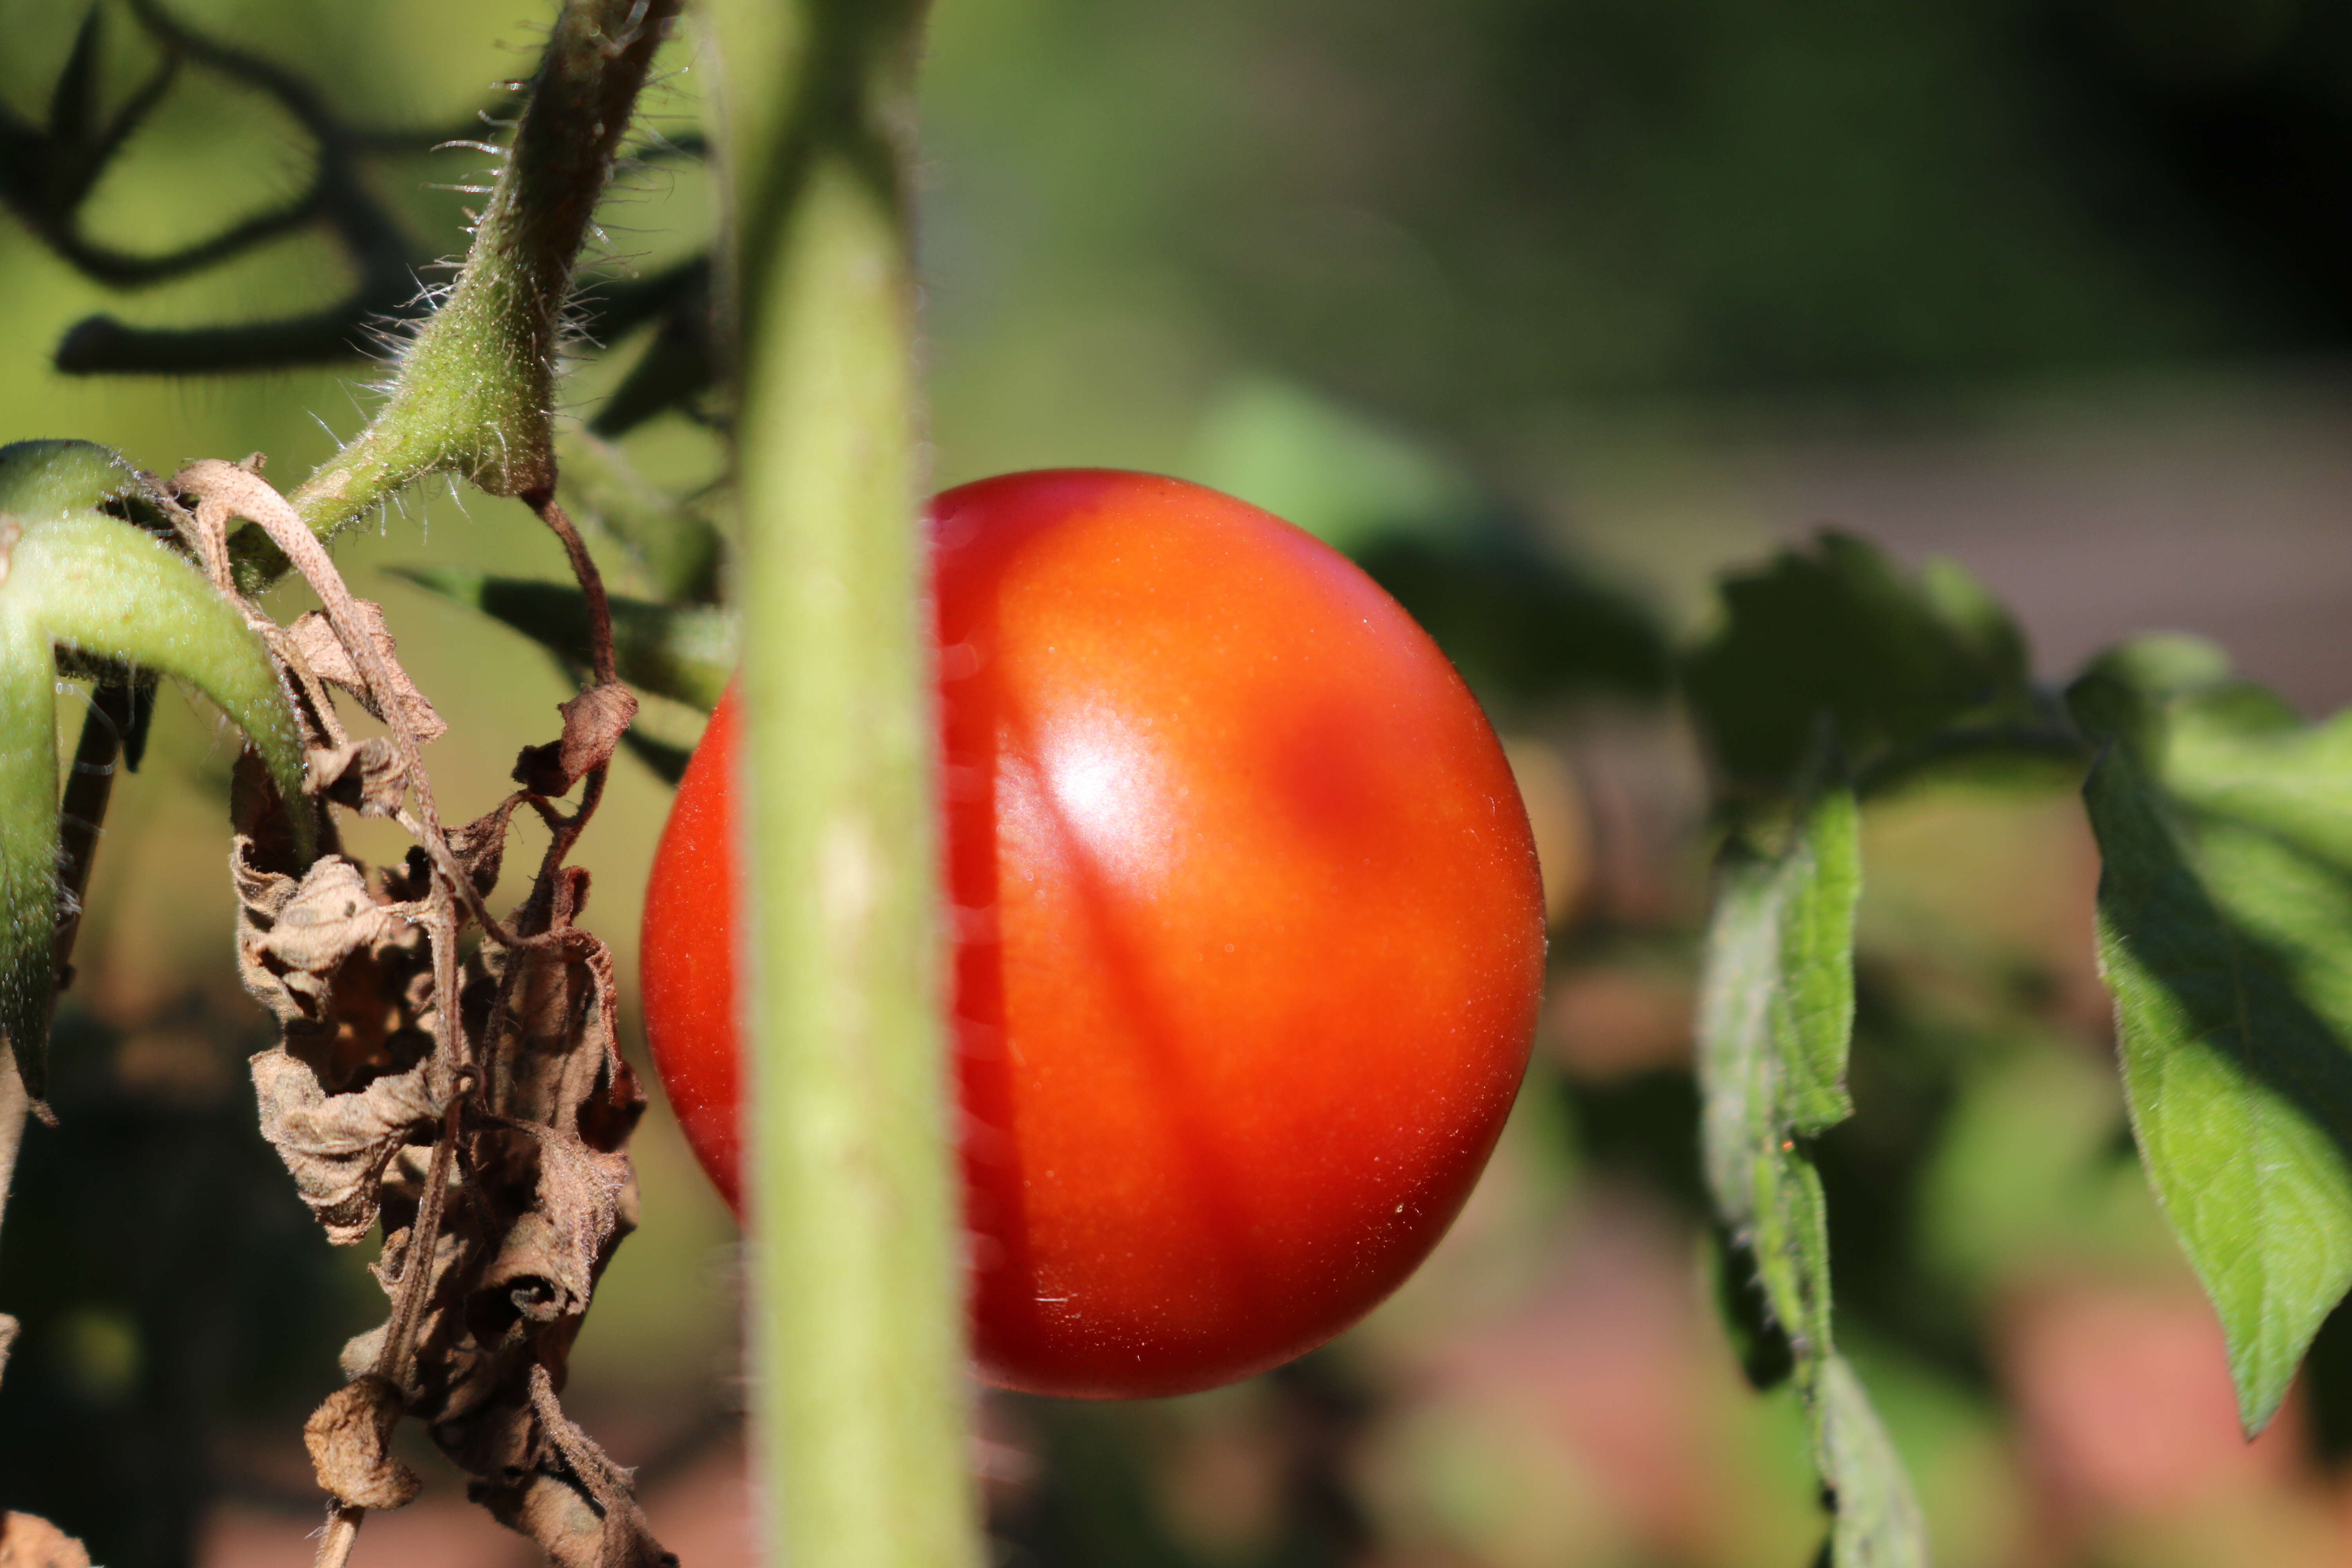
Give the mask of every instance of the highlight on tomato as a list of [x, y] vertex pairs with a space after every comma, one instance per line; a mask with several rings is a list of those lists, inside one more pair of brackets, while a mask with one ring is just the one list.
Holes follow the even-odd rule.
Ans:
[[[945, 491], [933, 504], [944, 893], [953, 910], [952, 1035], [961, 1116], [972, 1352], [980, 1374], [1011, 1389], [1097, 1398], [1198, 1391], [1269, 1369], [1325, 1342], [1380, 1302], [1420, 1264], [1460, 1210], [1496, 1142], [1528, 1058], [1544, 963], [1543, 907], [1528, 822], [1501, 749], [1473, 698], [1432, 640], [1345, 557], [1269, 513], [1190, 482], [1124, 471], [1060, 470], [1010, 474]], [[734, 813], [739, 714], [730, 690], [686, 773], [655, 861], [644, 926], [645, 1007], [654, 1058], [693, 1148], [730, 1203], [737, 1200], [739, 1087], [731, 933]]]

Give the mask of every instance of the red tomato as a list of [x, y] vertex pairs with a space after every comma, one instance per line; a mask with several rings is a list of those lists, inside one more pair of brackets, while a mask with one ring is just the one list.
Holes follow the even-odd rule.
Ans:
[[[981, 1374], [1007, 1387], [1083, 1397], [1165, 1394], [1205, 1388], [1268, 1369], [1324, 1342], [1385, 1298], [1429, 1252], [1465, 1201], [1498, 1134], [1527, 1063], [1545, 955], [1540, 891], [1528, 823], [1503, 754], [1475, 703], [1435, 646], [1377, 585], [1329, 548], [1261, 510], [1183, 481], [1119, 471], [1049, 471], [1003, 476], [943, 493], [933, 506], [948, 897], [955, 909], [953, 996], [974, 1354]], [[655, 1059], [694, 1148], [731, 1202], [736, 1193], [738, 1091], [729, 909], [737, 710], [730, 693], [684, 778], [654, 868], [645, 922], [645, 1005]]]

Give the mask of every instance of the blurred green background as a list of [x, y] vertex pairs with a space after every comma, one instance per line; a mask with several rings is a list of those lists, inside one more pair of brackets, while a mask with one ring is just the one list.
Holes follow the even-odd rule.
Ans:
[[[1822, 1531], [1787, 1395], [1753, 1396], [1715, 1312], [1687, 1068], [1696, 930], [1705, 903], [1706, 771], [1665, 680], [1664, 647], [1705, 630], [1716, 574], [1832, 521], [1914, 563], [1954, 556], [2016, 606], [2051, 677], [2123, 632], [2163, 626], [2208, 633], [2313, 712], [2352, 699], [2352, 4], [2343, 0], [1933, 0], [1906, 7], [1700, 0], [940, 0], [927, 73], [921, 222], [933, 461], [940, 484], [1018, 467], [1090, 463], [1177, 472], [1256, 500], [1359, 553], [1447, 643], [1508, 737], [1538, 828], [1555, 917], [1553, 982], [1528, 1092], [1486, 1183], [1430, 1268], [1361, 1328], [1296, 1368], [1220, 1394], [1126, 1407], [988, 1399], [981, 1459], [1003, 1561], [1025, 1565], [1725, 1568], [1808, 1561]], [[2130, 1161], [2088, 929], [2095, 861], [2063, 778], [1920, 789], [1872, 809], [1853, 1121], [1825, 1141], [1842, 1325], [1916, 1474], [1948, 1565], [2321, 1563], [2352, 1552], [2352, 1330], [2334, 1323], [2273, 1434], [2242, 1444], [2216, 1332]], [[116, 796], [58, 1047], [58, 1131], [34, 1131], [0, 1246], [0, 1303], [27, 1324], [0, 1394], [0, 1503], [55, 1515], [114, 1565], [306, 1563], [317, 1510], [298, 1435], [342, 1340], [381, 1313], [362, 1258], [320, 1241], [254, 1130], [240, 1059], [264, 1035], [231, 975], [224, 810], [230, 745], [212, 714], [167, 696], [144, 771]], [[260, 449], [289, 484], [362, 423], [370, 365], [174, 377], [62, 375], [51, 357], [73, 323], [101, 310], [140, 326], [242, 323], [331, 305], [352, 286], [348, 258], [311, 230], [153, 289], [110, 291], [0, 219], [0, 438], [73, 435], [117, 445], [150, 468]], [[641, 1478], [658, 1531], [690, 1566], [743, 1562], [732, 1230], [658, 1106], [638, 1139], [646, 1225], [619, 1253], [577, 1352], [572, 1408]], [[429, 757], [446, 812], [492, 804], [516, 746], [547, 736], [567, 683], [528, 643], [381, 572], [423, 563], [557, 578], [562, 555], [520, 507], [429, 488], [340, 552], [453, 730]], [[173, 16], [301, 73], [353, 125], [457, 134], [530, 65], [550, 14], [436, 1], [185, 0]], [[86, 233], [149, 255], [203, 238], [301, 188], [316, 149], [278, 104], [216, 71], [185, 68], [89, 194]], [[603, 214], [605, 291], [698, 251], [711, 217], [704, 170], [666, 154], [632, 172]], [[581, 856], [631, 992], [637, 900], [667, 792], [628, 763]], [[423, 262], [457, 252], [482, 155], [419, 138], [365, 164]], [[79, 11], [0, 0], [0, 94], [19, 172], [73, 44]], [[358, 1562], [511, 1563], [519, 1545], [456, 1500], [447, 1470], [419, 1505], [368, 1523]], [[629, 460], [680, 492], [718, 476], [715, 435], [675, 407], [625, 433]], [[580, 345], [566, 407], [593, 419], [655, 331]], [[646, 106], [648, 132], [690, 138], [706, 73], [689, 36]], [[112, 2], [97, 84], [109, 105], [141, 90], [156, 54]], [[655, 703], [648, 729], [690, 741], [692, 711]]]

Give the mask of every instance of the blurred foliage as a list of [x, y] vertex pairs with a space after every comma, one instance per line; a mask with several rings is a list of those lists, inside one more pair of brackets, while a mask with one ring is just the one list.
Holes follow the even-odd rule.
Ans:
[[341, 1274], [277, 1163], [257, 1137], [237, 1047], [267, 1039], [251, 1019], [221, 1016], [194, 994], [131, 1035], [70, 1014], [59, 1026], [53, 1099], [60, 1127], [26, 1142], [0, 1255], [10, 1306], [24, 1324], [0, 1408], [0, 1484], [6, 1505], [71, 1521], [98, 1561], [112, 1563], [191, 1564], [197, 1531], [217, 1487], [215, 1447], [225, 1420], [268, 1420], [289, 1434], [339, 1377], [333, 1358], [343, 1338], [363, 1323], [366, 1305]]
[[1748, 788], [1787, 787], [1828, 721], [1830, 737], [1858, 771], [1901, 766], [1914, 752], [1957, 725], [2030, 724], [2036, 715], [2023, 638], [2006, 615], [1957, 564], [1934, 562], [1916, 582], [1906, 581], [1880, 552], [1850, 535], [1824, 531], [1811, 552], [1784, 552], [1761, 570], [1732, 575], [1723, 582], [1724, 625], [1684, 663], [1684, 687], [1715, 760], [1733, 783]]

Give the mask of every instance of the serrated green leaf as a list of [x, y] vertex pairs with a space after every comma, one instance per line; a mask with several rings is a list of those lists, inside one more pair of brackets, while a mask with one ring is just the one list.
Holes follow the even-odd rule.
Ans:
[[1820, 1178], [1803, 1142], [1852, 1112], [1844, 1083], [1853, 1020], [1854, 923], [1860, 891], [1859, 811], [1851, 788], [1824, 789], [1806, 805], [1772, 852], [1738, 837], [1725, 850], [1706, 945], [1698, 1026], [1704, 1156], [1710, 1193], [1737, 1248], [1752, 1258], [1766, 1308], [1788, 1341], [1791, 1379], [1809, 1419], [1817, 1468], [1836, 1510], [1830, 1560], [1840, 1568], [1912, 1568], [1926, 1562], [1925, 1534], [1908, 1481], [1855, 1377], [1834, 1350], [1826, 1207]]
[[1725, 850], [1707, 939], [1699, 1020], [1700, 1072], [1705, 1097], [1704, 1146], [1710, 1185], [1724, 1218], [1756, 1254], [1769, 1303], [1802, 1356], [1828, 1343], [1827, 1241], [1818, 1179], [1792, 1140], [1832, 1126], [1851, 1111], [1843, 1080], [1852, 1019], [1853, 922], [1859, 892], [1858, 813], [1850, 789], [1826, 791], [1791, 828], [1779, 854], [1765, 856], [1743, 839]]
[[53, 948], [57, 925], [58, 775], [54, 708], [56, 674], [47, 635], [19, 603], [0, 595], [0, 1034], [13, 1049], [29, 1091], [40, 1095], [54, 982]]
[[2352, 735], [2342, 718], [2319, 727], [2294, 723], [2267, 694], [2140, 650], [2102, 660], [2071, 694], [2076, 713], [2108, 742], [2084, 791], [2104, 860], [2097, 914], [2102, 970], [2116, 1000], [2125, 1092], [2144, 1164], [2166, 1215], [2221, 1319], [2244, 1426], [2257, 1432], [2270, 1420], [2321, 1321], [2352, 1283]]
[[93, 509], [104, 500], [129, 493], [140, 485], [135, 472], [127, 461], [110, 449], [85, 440], [37, 439], [0, 445], [0, 511], [26, 521]]
[[[672, 605], [619, 597], [609, 600], [618, 674], [631, 686], [707, 710], [716, 706], [736, 663], [737, 632], [732, 613], [706, 605]], [[394, 574], [497, 619], [534, 641], [576, 668], [589, 660], [588, 618], [584, 596], [573, 584], [500, 577], [455, 568], [396, 568]]]
[[[304, 773], [299, 730], [265, 647], [238, 613], [189, 563], [136, 527], [99, 514], [56, 517], [28, 525], [15, 548], [5, 593], [54, 643], [179, 679], [205, 695], [243, 730], [268, 766], [288, 801], [299, 799]], [[289, 813], [298, 835], [307, 837], [310, 825], [306, 813]]]
[[1720, 630], [1685, 659], [1684, 679], [1691, 707], [1719, 768], [1743, 787], [1784, 790], [1790, 786], [1826, 714], [1854, 767], [1870, 768], [1958, 721], [2030, 717], [2034, 710], [2022, 636], [1988, 594], [1954, 563], [1938, 563], [1915, 582], [1906, 578], [1875, 548], [1847, 535], [1824, 531], [1810, 551], [1785, 551], [1759, 571], [1732, 576], [1721, 585], [1726, 616]]

